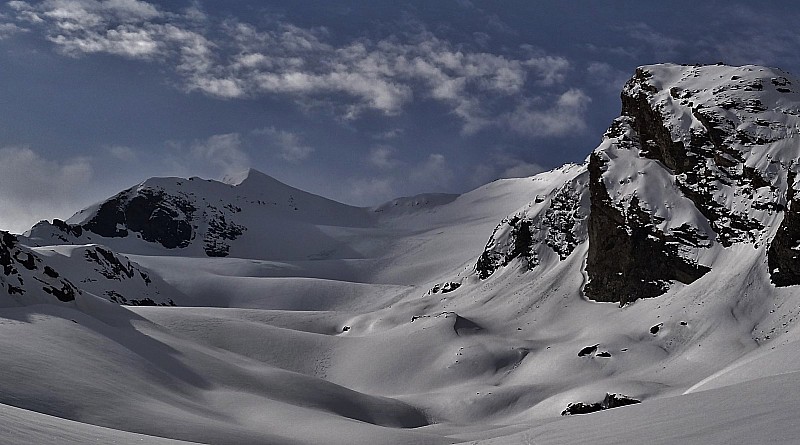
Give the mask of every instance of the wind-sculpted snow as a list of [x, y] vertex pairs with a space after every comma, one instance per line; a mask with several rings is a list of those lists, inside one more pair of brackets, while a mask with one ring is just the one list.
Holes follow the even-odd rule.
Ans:
[[73, 444], [77, 433], [108, 443], [154, 437], [215, 444], [329, 444], [710, 443], [795, 443], [800, 430], [795, 414], [800, 405], [800, 258], [800, 209], [797, 204], [798, 97], [792, 77], [773, 68], [657, 65], [639, 68], [622, 93], [623, 110], [584, 164], [566, 166], [528, 178], [498, 180], [459, 196], [433, 194], [397, 199], [373, 208], [354, 208], [299, 191], [253, 170], [226, 182], [171, 178], [152, 178], [68, 219], [39, 224], [26, 236], [0, 235], [0, 286], [0, 353], [0, 421], [12, 424], [10, 443], [40, 443], [44, 433]]

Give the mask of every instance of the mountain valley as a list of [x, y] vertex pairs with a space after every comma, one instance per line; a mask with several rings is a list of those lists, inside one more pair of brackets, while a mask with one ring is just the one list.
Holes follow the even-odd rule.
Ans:
[[7, 359], [0, 371], [0, 422], [10, 443], [68, 443], [360, 444], [481, 444], [790, 442], [800, 434], [800, 425], [790, 417], [800, 405], [800, 229], [797, 199], [800, 150], [800, 83], [779, 69], [751, 66], [661, 64], [640, 67], [622, 90], [622, 112], [583, 164], [570, 164], [532, 177], [498, 180], [461, 195], [429, 194], [397, 199], [373, 208], [353, 207], [296, 189], [253, 169], [222, 182], [197, 178], [151, 178], [63, 220], [42, 221], [22, 235], [0, 235], [0, 353]]

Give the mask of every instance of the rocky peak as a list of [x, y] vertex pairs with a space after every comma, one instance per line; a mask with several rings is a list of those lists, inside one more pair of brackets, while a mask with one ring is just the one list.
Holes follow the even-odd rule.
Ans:
[[[800, 145], [800, 93], [793, 78], [778, 69], [750, 66], [734, 67], [721, 65], [693, 66], [666, 64], [639, 67], [621, 92], [622, 114], [612, 122], [600, 146], [593, 152], [584, 166], [587, 186], [569, 195], [577, 214], [586, 215], [586, 236], [572, 238], [579, 244], [588, 240], [585, 295], [592, 300], [625, 303], [665, 293], [673, 282], [692, 283], [713, 267], [714, 252], [742, 242], [758, 247], [768, 244], [767, 254], [771, 276], [776, 285], [800, 284], [800, 205], [794, 204]], [[531, 222], [545, 220], [546, 209], [531, 202], [528, 211], [506, 218], [494, 232], [476, 267], [481, 278], [521, 257], [527, 265], [535, 265], [539, 245], [548, 243]], [[520, 241], [530, 240], [530, 246], [520, 247]]]
[[[309, 228], [314, 225], [356, 227], [369, 227], [377, 217], [367, 209], [342, 204], [286, 185], [260, 172], [251, 169], [228, 183], [198, 178], [151, 178], [102, 202], [81, 211], [66, 221], [40, 222], [26, 234], [28, 244], [42, 246], [57, 244], [80, 244], [101, 243], [121, 252], [150, 254], [161, 249], [180, 250], [183, 255], [221, 257], [233, 254], [254, 257], [261, 255], [260, 243], [282, 237], [281, 246], [289, 246], [291, 237], [301, 225]], [[297, 253], [287, 252], [292, 256], [316, 254], [317, 250], [330, 252], [335, 241], [325, 239], [324, 233], [316, 231], [321, 241], [317, 246], [302, 242], [308, 252]], [[275, 248], [286, 253], [288, 248]]]
[[[709, 270], [703, 259], [713, 250], [744, 242], [756, 245], [768, 242], [785, 216], [800, 147], [796, 139], [800, 122], [800, 98], [787, 74], [779, 70], [754, 66], [734, 67], [721, 65], [685, 66], [666, 64], [638, 68], [622, 90], [622, 116], [613, 123], [604, 141], [591, 157], [592, 209], [590, 219], [590, 242], [586, 268], [590, 279], [585, 289], [587, 297], [602, 301], [632, 301], [638, 298], [656, 296], [667, 290], [671, 281], [690, 283]], [[625, 258], [626, 266], [609, 262], [608, 257]], [[781, 261], [782, 268], [787, 269], [789, 261]]]

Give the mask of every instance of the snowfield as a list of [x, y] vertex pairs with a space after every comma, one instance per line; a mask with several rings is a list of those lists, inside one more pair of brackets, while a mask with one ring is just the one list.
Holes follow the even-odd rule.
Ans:
[[[598, 180], [589, 164], [570, 165], [532, 177], [496, 181], [462, 195], [427, 195], [399, 199], [371, 209], [351, 207], [299, 191], [253, 170], [224, 182], [174, 178], [154, 178], [63, 221], [41, 223], [15, 241], [4, 238], [0, 246], [0, 286], [10, 294], [0, 307], [0, 428], [4, 443], [78, 444], [83, 443], [333, 444], [796, 443], [800, 434], [800, 294], [797, 285], [776, 286], [768, 262], [770, 244], [792, 206], [797, 150], [798, 93], [767, 88], [784, 74], [759, 67], [691, 66], [646, 66], [640, 83], [628, 83], [632, 98], [639, 87], [655, 86], [649, 97], [675, 142], [713, 144], [693, 107], [746, 102], [749, 111], [721, 108], [744, 136], [715, 164], [702, 162], [709, 181], [692, 182], [696, 172], [684, 166], [682, 173], [648, 155], [632, 119], [622, 118], [593, 155], [605, 163]], [[658, 294], [598, 302], [585, 296], [585, 286], [600, 279], [586, 271], [595, 224], [589, 216], [599, 208], [591, 193], [600, 183], [609, 194], [602, 211], [619, 212], [621, 236], [643, 230], [669, 247], [667, 259], [709, 269], [689, 279], [663, 278]], [[713, 188], [703, 202], [734, 220], [758, 222], [729, 233], [702, 211], [695, 190]], [[585, 414], [561, 415], [569, 406], [600, 404], [611, 393], [642, 402]], [[47, 289], [60, 287], [65, 279], [77, 289], [73, 299], [55, 299]], [[647, 217], [644, 228], [636, 226], [639, 210]], [[791, 275], [792, 263], [782, 262], [781, 273]], [[757, 181], [742, 165], [758, 173], [767, 184]], [[778, 79], [775, 88], [792, 88]]]

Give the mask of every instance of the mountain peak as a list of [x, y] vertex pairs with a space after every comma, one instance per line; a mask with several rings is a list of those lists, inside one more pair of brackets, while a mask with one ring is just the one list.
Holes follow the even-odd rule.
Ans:
[[254, 168], [251, 167], [240, 172], [226, 175], [222, 178], [221, 182], [233, 186], [238, 186], [246, 182], [262, 181], [266, 179], [273, 181], [277, 181], [275, 179], [264, 173]]

